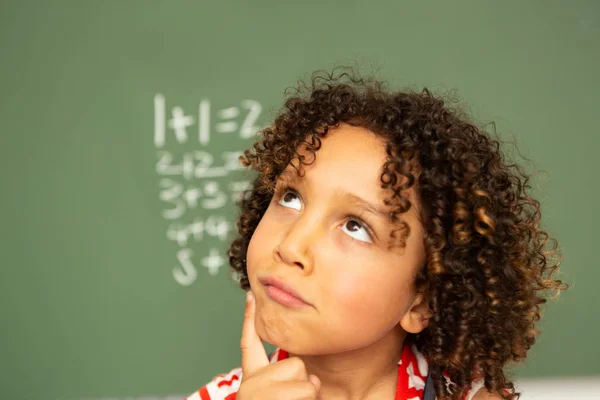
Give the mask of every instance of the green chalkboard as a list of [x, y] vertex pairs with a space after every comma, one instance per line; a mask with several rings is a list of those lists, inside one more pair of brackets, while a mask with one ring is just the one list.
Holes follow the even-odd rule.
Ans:
[[519, 377], [600, 375], [600, 322], [596, 310], [600, 272], [592, 251], [600, 240], [597, 208], [599, 159], [598, 104], [600, 60], [600, 4], [593, 1], [416, 2], [384, 1], [134, 1], [5, 1], [0, 4], [0, 146], [2, 158], [0, 304], [0, 399], [84, 399], [182, 398], [214, 376], [240, 364], [238, 346], [244, 296], [228, 272], [224, 253], [237, 212], [233, 201], [253, 176], [235, 165], [236, 154], [251, 145], [254, 133], [270, 121], [284, 100], [284, 89], [317, 69], [329, 70], [335, 65], [358, 64], [364, 73], [374, 73], [394, 87], [428, 87], [437, 92], [455, 89], [479, 122], [494, 121], [500, 136], [516, 141], [522, 154], [533, 161], [525, 167], [549, 172], [535, 176], [534, 187], [542, 203], [546, 229], [559, 238], [564, 254], [562, 277], [574, 287], [548, 307], [542, 333], [527, 364], [515, 371]]

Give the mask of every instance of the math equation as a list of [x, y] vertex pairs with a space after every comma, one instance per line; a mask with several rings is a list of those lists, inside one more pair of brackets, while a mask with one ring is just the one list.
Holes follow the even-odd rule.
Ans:
[[[164, 95], [159, 93], [154, 96], [154, 144], [157, 160], [154, 168], [159, 178], [158, 183], [159, 198], [163, 204], [162, 216], [168, 223], [166, 238], [177, 245], [172, 275], [176, 282], [186, 287], [195, 282], [199, 273], [206, 273], [210, 276], [216, 276], [222, 267], [227, 265], [227, 259], [222, 249], [235, 222], [225, 216], [222, 208], [231, 203], [236, 204], [250, 185], [250, 180], [240, 178], [244, 169], [239, 160], [242, 153], [241, 149], [231, 148], [217, 153], [211, 149], [211, 139], [218, 137], [221, 143], [241, 144], [239, 139], [250, 139], [261, 129], [257, 124], [262, 110], [261, 104], [254, 100], [243, 100], [229, 107], [214, 110], [210, 100], [202, 99], [193, 114], [185, 112], [181, 106], [168, 106]], [[198, 246], [205, 238], [216, 245]]]

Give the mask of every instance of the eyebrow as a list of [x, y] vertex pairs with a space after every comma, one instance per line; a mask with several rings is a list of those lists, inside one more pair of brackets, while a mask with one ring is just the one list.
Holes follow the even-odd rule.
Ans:
[[391, 213], [380, 206], [374, 204], [352, 193], [337, 189], [336, 194], [354, 204], [361, 207], [369, 213], [386, 220], [387, 221], [391, 221]]
[[[336, 197], [340, 197], [349, 202], [362, 208], [367, 212], [375, 216], [383, 219], [387, 221], [392, 221], [391, 213], [383, 207], [372, 203], [355, 194], [343, 190], [338, 187], [335, 191]], [[286, 170], [280, 175], [278, 180], [285, 184], [301, 183], [304, 179], [298, 175], [295, 170]]]

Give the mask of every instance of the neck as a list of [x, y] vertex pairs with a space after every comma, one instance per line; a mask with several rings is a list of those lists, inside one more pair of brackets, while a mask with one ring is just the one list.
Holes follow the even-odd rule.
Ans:
[[398, 370], [398, 362], [401, 357], [403, 344], [406, 336], [406, 332], [397, 325], [394, 329], [381, 339], [369, 346], [342, 353], [312, 356], [297, 356], [305, 362], [308, 374], [315, 374], [321, 381], [320, 399], [329, 400], [379, 399], [384, 398], [393, 399], [395, 395]]

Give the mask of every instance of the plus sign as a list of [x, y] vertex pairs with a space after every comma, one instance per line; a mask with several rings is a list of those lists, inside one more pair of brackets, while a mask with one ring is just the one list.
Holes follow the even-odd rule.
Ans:
[[201, 193], [199, 188], [190, 187], [184, 192], [182, 196], [185, 200], [187, 204], [188, 208], [196, 208], [197, 204], [197, 200], [201, 197]]
[[174, 130], [177, 141], [181, 143], [185, 142], [187, 139], [187, 135], [186, 128], [194, 124], [194, 120], [192, 116], [186, 116], [182, 108], [180, 107], [174, 107], [172, 110], [172, 118], [170, 119], [168, 124], [170, 128]]
[[208, 256], [202, 259], [202, 265], [208, 269], [211, 276], [217, 275], [219, 268], [224, 265], [224, 258], [220, 256], [218, 250], [211, 248]]

